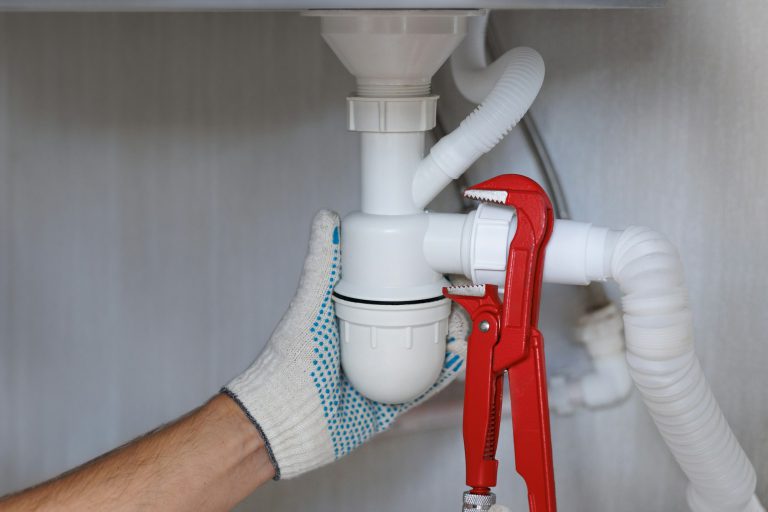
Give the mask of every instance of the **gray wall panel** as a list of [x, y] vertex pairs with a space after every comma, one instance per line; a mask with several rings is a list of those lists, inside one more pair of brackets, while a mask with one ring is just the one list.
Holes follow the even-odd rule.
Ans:
[[[344, 98], [354, 83], [320, 39], [316, 21], [289, 14], [28, 15], [0, 14], [0, 197], [0, 493], [39, 481], [127, 440], [199, 404], [256, 357], [297, 284], [311, 213], [325, 205], [346, 213], [358, 205], [357, 137], [345, 131]], [[768, 101], [762, 85], [768, 81], [768, 9], [762, 1], [675, 0], [664, 10], [608, 12], [509, 12], [496, 17], [505, 47], [524, 44], [540, 49], [547, 63], [547, 81], [533, 109], [560, 170], [575, 218], [618, 227], [643, 223], [662, 230], [681, 248], [696, 318], [697, 346], [717, 397], [758, 470], [761, 496], [768, 499], [768, 401], [764, 398], [767, 318], [762, 312], [768, 275], [763, 262], [768, 251], [765, 211]], [[636, 395], [620, 408], [552, 419], [559, 496], [562, 510], [683, 510], [683, 480]], [[379, 439], [331, 467], [259, 490], [240, 509], [382, 510], [416, 504], [425, 510], [455, 509], [462, 485], [463, 458], [459, 428]], [[581, 305], [578, 290], [547, 286], [542, 316], [551, 368], [584, 367], [584, 357], [565, 340]], [[503, 171], [537, 172], [518, 132], [473, 170], [472, 180]], [[513, 475], [510, 435], [502, 436], [502, 501], [525, 508], [521, 483]], [[436, 82], [449, 123], [456, 123], [467, 110], [443, 71]]]

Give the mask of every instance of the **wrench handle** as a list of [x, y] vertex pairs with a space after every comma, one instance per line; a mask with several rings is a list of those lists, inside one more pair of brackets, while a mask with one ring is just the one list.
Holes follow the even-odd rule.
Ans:
[[511, 398], [516, 470], [525, 481], [528, 489], [529, 507], [530, 512], [556, 512], [556, 506], [554, 476], [547, 394], [545, 360], [542, 337], [537, 329], [533, 329], [530, 338], [531, 343], [529, 355], [508, 370]]

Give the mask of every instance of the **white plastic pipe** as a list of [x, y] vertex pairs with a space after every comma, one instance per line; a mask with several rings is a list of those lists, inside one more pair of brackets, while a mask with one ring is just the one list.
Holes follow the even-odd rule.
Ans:
[[423, 159], [425, 132], [386, 133], [372, 132], [361, 132], [361, 179], [362, 201], [361, 210], [365, 213], [380, 215], [404, 215], [421, 213], [422, 209], [414, 205], [411, 196], [411, 190], [413, 179], [413, 171]]
[[492, 149], [519, 121], [531, 106], [541, 87], [544, 76], [544, 63], [541, 57], [536, 51], [529, 48], [520, 47], [509, 51], [503, 58], [503, 71], [491, 88], [481, 105], [461, 123], [459, 127], [436, 143], [417, 169], [413, 184], [413, 198], [416, 206], [423, 208], [449, 183], [463, 174], [478, 158]]
[[726, 421], [707, 383], [693, 346], [693, 328], [681, 263], [675, 248], [661, 235], [649, 229], [633, 227], [623, 232], [611, 252], [611, 274], [621, 288], [628, 362], [631, 374], [662, 436], [690, 481], [687, 496], [689, 506], [695, 512], [735, 512], [764, 510], [755, 496], [756, 478], [754, 469]]
[[[443, 274], [462, 274], [477, 283], [493, 284], [503, 287], [509, 246], [514, 236], [517, 224], [514, 208], [489, 204], [481, 204], [478, 209], [468, 214], [428, 214], [429, 221], [423, 240], [424, 260], [434, 270]], [[618, 236], [617, 232], [587, 223], [557, 219], [547, 247], [543, 278], [546, 283], [587, 285], [592, 281], [603, 281], [609, 278], [610, 261], [605, 249], [612, 247]]]
[[467, 214], [428, 213], [428, 227], [423, 242], [424, 259], [433, 270], [442, 274], [457, 274], [470, 275], [470, 247], [471, 233], [476, 212], [472, 211]]

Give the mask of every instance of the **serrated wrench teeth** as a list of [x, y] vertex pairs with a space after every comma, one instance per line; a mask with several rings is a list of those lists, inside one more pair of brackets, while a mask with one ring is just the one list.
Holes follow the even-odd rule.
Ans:
[[485, 296], [486, 290], [486, 285], [468, 285], [466, 286], [455, 286], [447, 287], [446, 290], [449, 295], [458, 296], [481, 297]]
[[508, 192], [504, 190], [495, 190], [473, 189], [471, 188], [464, 191], [464, 197], [466, 198], [484, 202], [505, 205], [508, 196]]

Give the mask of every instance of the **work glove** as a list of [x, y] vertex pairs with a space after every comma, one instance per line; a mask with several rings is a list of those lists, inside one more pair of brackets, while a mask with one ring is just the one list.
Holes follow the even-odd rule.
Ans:
[[375, 402], [364, 397], [352, 387], [340, 368], [339, 334], [331, 294], [341, 272], [340, 255], [339, 218], [336, 213], [324, 210], [315, 215], [308, 250], [297, 293], [260, 356], [247, 370], [221, 390], [240, 406], [261, 435], [275, 470], [275, 479], [292, 478], [341, 458], [376, 434], [385, 430], [405, 411], [425, 401], [445, 387], [463, 370], [469, 322], [461, 308], [454, 308], [449, 321], [446, 357], [443, 370], [434, 385], [421, 396], [408, 403], [392, 405]]

